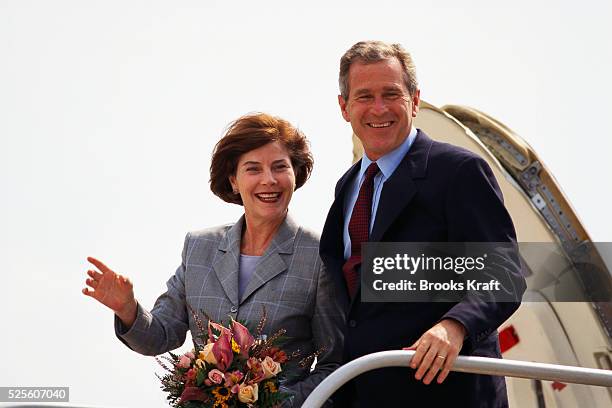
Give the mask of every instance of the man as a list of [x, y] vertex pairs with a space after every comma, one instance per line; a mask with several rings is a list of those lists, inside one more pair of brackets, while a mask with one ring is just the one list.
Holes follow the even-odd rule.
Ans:
[[[344, 301], [347, 312], [344, 357], [348, 361], [373, 352], [410, 347], [417, 350], [409, 368], [386, 368], [364, 373], [343, 389], [336, 397], [339, 406], [371, 407], [425, 406], [430, 407], [506, 407], [507, 399], [504, 378], [449, 372], [458, 354], [501, 357], [496, 328], [518, 308], [519, 303], [489, 303], [468, 297], [457, 303], [367, 303], [360, 300], [359, 281], [361, 254], [360, 243], [369, 241], [408, 242], [516, 242], [515, 232], [509, 215], [504, 207], [501, 192], [489, 167], [483, 159], [465, 149], [433, 141], [423, 132], [414, 128], [412, 122], [418, 111], [419, 95], [414, 65], [410, 56], [400, 45], [371, 41], [357, 43], [343, 55], [340, 65], [340, 92], [338, 99], [342, 114], [364, 146], [364, 157], [347, 171], [337, 183], [334, 202], [329, 212], [321, 239], [320, 254], [327, 268], [334, 277], [340, 298]], [[519, 295], [524, 291], [524, 280], [519, 276]], [[520, 275], [518, 268], [510, 273]]]

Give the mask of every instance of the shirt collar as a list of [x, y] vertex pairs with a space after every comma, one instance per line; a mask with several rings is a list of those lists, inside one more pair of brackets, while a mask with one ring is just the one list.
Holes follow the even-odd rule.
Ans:
[[[403, 158], [408, 152], [417, 134], [417, 129], [412, 126], [409, 135], [396, 149], [379, 158], [376, 162], [383, 176], [383, 180], [387, 180], [393, 173], [400, 163]], [[364, 151], [359, 172], [359, 180], [361, 180], [369, 166], [373, 161], [368, 158]]]

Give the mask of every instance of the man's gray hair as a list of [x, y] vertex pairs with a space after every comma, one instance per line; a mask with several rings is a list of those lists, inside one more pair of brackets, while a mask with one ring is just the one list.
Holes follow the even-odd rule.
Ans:
[[418, 88], [415, 65], [411, 56], [400, 44], [390, 44], [380, 41], [362, 41], [353, 45], [342, 57], [340, 63], [339, 85], [341, 95], [344, 100], [348, 100], [349, 92], [349, 81], [348, 79], [350, 67], [354, 62], [358, 62], [368, 64], [390, 59], [395, 58], [399, 61], [402, 67], [403, 71], [404, 82], [410, 95], [413, 97]]

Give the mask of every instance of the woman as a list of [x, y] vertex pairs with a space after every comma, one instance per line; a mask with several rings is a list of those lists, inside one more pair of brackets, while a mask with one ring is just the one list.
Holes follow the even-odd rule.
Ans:
[[87, 258], [99, 271], [89, 270], [84, 294], [94, 298], [115, 311], [115, 331], [120, 340], [133, 350], [146, 355], [158, 355], [182, 346], [188, 329], [198, 332], [189, 308], [205, 311], [214, 321], [228, 321], [228, 316], [253, 323], [258, 323], [265, 306], [268, 318], [265, 330], [271, 333], [284, 328], [290, 340], [283, 347], [289, 352], [299, 349], [305, 356], [323, 348], [314, 371], [302, 370], [300, 380], [288, 387], [295, 393], [294, 405], [299, 406], [316, 385], [340, 364], [342, 345], [342, 313], [333, 293], [333, 283], [324, 269], [318, 254], [318, 236], [297, 225], [287, 213], [293, 191], [302, 186], [309, 177], [313, 163], [304, 135], [287, 121], [265, 114], [253, 114], [241, 118], [231, 124], [226, 134], [216, 145], [211, 164], [211, 190], [224, 201], [244, 205], [244, 214], [235, 224], [212, 228], [187, 234], [182, 255], [182, 264], [167, 284], [167, 291], [158, 298], [152, 311], [145, 310], [134, 298], [132, 283], [125, 277], [114, 272], [94, 258]]

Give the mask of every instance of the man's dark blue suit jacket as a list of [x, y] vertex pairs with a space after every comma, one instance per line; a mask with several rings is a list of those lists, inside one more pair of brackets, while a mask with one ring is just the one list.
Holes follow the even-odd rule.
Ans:
[[[413, 145], [391, 177], [384, 184], [379, 203], [370, 241], [399, 242], [517, 242], [512, 221], [503, 203], [502, 194], [489, 166], [482, 158], [462, 148], [434, 141], [419, 129]], [[412, 345], [425, 331], [444, 318], [456, 319], [467, 328], [467, 336], [460, 354], [493, 357], [501, 357], [496, 329], [518, 308], [519, 303], [489, 303], [471, 299], [456, 303], [361, 303], [358, 296], [350, 302], [342, 273], [343, 255], [343, 203], [350, 185], [359, 168], [359, 161], [348, 170], [337, 183], [334, 202], [329, 212], [321, 238], [320, 253], [329, 273], [333, 275], [339, 298], [343, 300], [347, 312], [344, 356], [346, 362], [373, 352], [398, 349]], [[451, 372], [444, 383], [425, 385], [414, 379], [414, 370], [407, 368], [385, 368], [362, 374], [335, 396], [336, 406], [381, 407], [419, 406], [436, 407], [506, 407], [508, 403], [504, 378]], [[512, 273], [521, 274], [519, 256], [514, 253], [512, 261], [516, 268]], [[522, 286], [516, 290], [521, 295], [525, 288], [523, 277], [517, 277]]]

